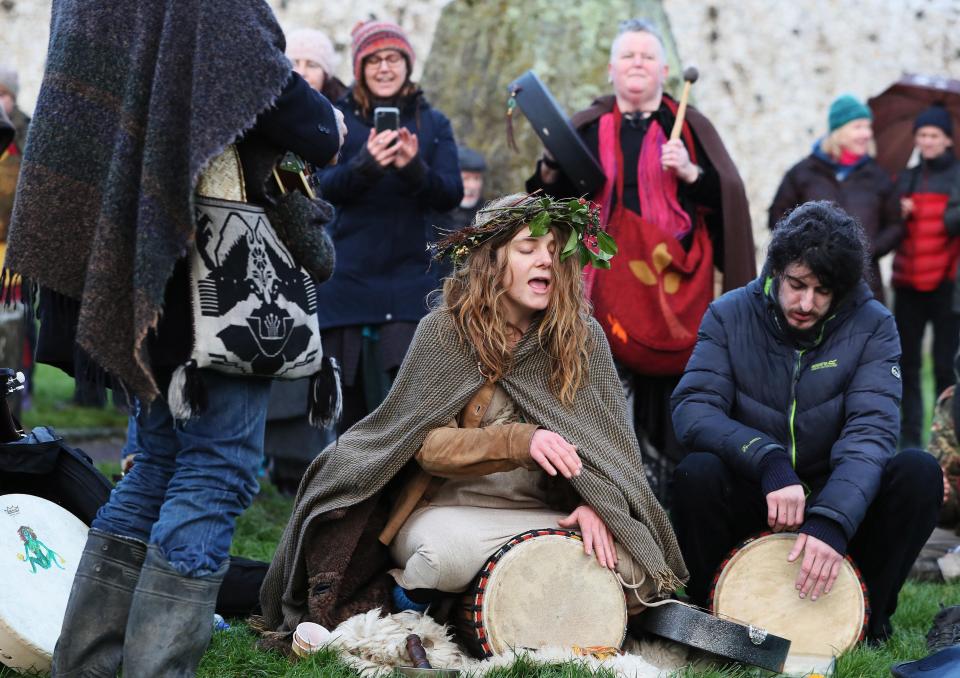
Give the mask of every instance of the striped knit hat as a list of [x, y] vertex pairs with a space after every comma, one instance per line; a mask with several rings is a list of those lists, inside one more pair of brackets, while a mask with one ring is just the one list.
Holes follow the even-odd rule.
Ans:
[[352, 32], [352, 47], [354, 76], [357, 83], [362, 82], [362, 63], [364, 58], [378, 51], [385, 49], [394, 49], [400, 52], [407, 60], [408, 72], [412, 71], [414, 63], [414, 51], [402, 28], [394, 23], [378, 21], [359, 22]]

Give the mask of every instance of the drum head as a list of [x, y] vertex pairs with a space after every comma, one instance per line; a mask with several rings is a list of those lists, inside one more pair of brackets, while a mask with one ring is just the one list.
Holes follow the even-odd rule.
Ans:
[[712, 594], [712, 608], [715, 612], [791, 640], [790, 655], [835, 656], [854, 646], [861, 636], [866, 620], [867, 602], [859, 576], [849, 560], [844, 560], [832, 591], [813, 602], [809, 597], [800, 600], [794, 584], [801, 565], [802, 557], [791, 563], [786, 559], [795, 542], [796, 534], [779, 533], [762, 536], [738, 548], [721, 568]]
[[0, 596], [0, 661], [7, 666], [18, 669], [49, 670], [54, 647], [58, 638], [77, 566], [85, 544], [88, 528], [83, 522], [57, 504], [32, 495], [9, 494], [0, 496], [0, 568], [5, 595]]
[[581, 540], [566, 535], [549, 534], [530, 538], [504, 552], [490, 574], [482, 601], [484, 622], [491, 649], [497, 655], [515, 648], [528, 648], [586, 646], [621, 646], [626, 632], [626, 603], [622, 587], [614, 573], [598, 564], [595, 555], [585, 555]]

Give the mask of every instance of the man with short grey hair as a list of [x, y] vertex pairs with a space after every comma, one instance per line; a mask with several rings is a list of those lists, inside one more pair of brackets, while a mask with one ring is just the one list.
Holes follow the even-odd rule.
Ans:
[[[692, 350], [700, 320], [713, 296], [714, 264], [724, 273], [724, 290], [743, 286], [755, 276], [754, 249], [744, 185], [716, 130], [702, 114], [690, 107], [676, 140], [671, 135], [678, 113], [678, 102], [663, 91], [669, 72], [663, 38], [652, 22], [636, 18], [622, 22], [611, 46], [607, 72], [614, 94], [600, 97], [571, 119], [580, 136], [604, 169], [605, 185], [591, 198], [601, 205], [603, 224], [617, 241], [621, 255], [613, 259], [610, 271], [598, 271], [586, 283], [597, 319], [604, 328], [628, 392], [633, 398], [637, 436], [646, 440], [644, 461], [650, 484], [662, 502], [669, 504], [668, 480], [683, 452], [673, 432], [668, 399]], [[558, 197], [579, 197], [581, 192], [547, 151], [527, 184], [527, 191], [539, 189]]]

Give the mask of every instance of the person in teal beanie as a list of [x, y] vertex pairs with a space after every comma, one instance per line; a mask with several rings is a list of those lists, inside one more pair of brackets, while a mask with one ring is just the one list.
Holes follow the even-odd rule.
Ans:
[[813, 200], [828, 200], [836, 203], [861, 223], [868, 238], [870, 269], [866, 276], [875, 298], [883, 302], [885, 298], [878, 259], [896, 248], [904, 235], [898, 198], [893, 181], [873, 158], [875, 152], [872, 127], [872, 113], [868, 106], [851, 94], [842, 94], [831, 102], [827, 118], [827, 134], [814, 142], [811, 153], [788, 171], [777, 190], [768, 212], [770, 230], [797, 205]]
[[828, 119], [828, 126], [831, 133], [849, 123], [858, 120], [865, 120], [869, 123], [872, 119], [872, 113], [869, 107], [850, 94], [844, 94], [837, 97], [832, 103], [829, 110]]

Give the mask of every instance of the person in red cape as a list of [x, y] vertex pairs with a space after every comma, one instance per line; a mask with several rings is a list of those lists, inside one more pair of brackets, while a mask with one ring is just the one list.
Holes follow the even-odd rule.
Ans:
[[[571, 122], [604, 169], [606, 183], [592, 199], [601, 204], [603, 226], [616, 240], [620, 253], [609, 270], [589, 275], [585, 284], [597, 318], [605, 330], [628, 394], [633, 398], [637, 436], [645, 439], [644, 462], [651, 485], [661, 502], [670, 503], [667, 482], [683, 453], [673, 431], [668, 402], [692, 350], [701, 318], [714, 294], [714, 265], [722, 272], [724, 292], [744, 285], [756, 276], [755, 253], [744, 185], [715, 128], [703, 114], [689, 106], [679, 140], [669, 140], [679, 104], [662, 90], [668, 74], [664, 44], [656, 28], [646, 20], [632, 19], [621, 23], [611, 48], [608, 72], [615, 93], [597, 98], [590, 107], [575, 114]], [[579, 191], [547, 151], [526, 186], [528, 191], [540, 189], [556, 197], [579, 197]]]
[[924, 333], [928, 324], [933, 326], [932, 356], [936, 398], [955, 382], [954, 365], [960, 334], [960, 316], [953, 307], [954, 283], [960, 257], [960, 237], [955, 220], [945, 218], [951, 191], [960, 184], [960, 164], [953, 151], [953, 124], [949, 113], [944, 107], [935, 105], [921, 112], [914, 121], [914, 136], [920, 162], [899, 174], [895, 192], [899, 198], [905, 231], [894, 258], [893, 267], [894, 311], [902, 346], [903, 387], [901, 441], [902, 447], [920, 447], [924, 420], [921, 378]]

